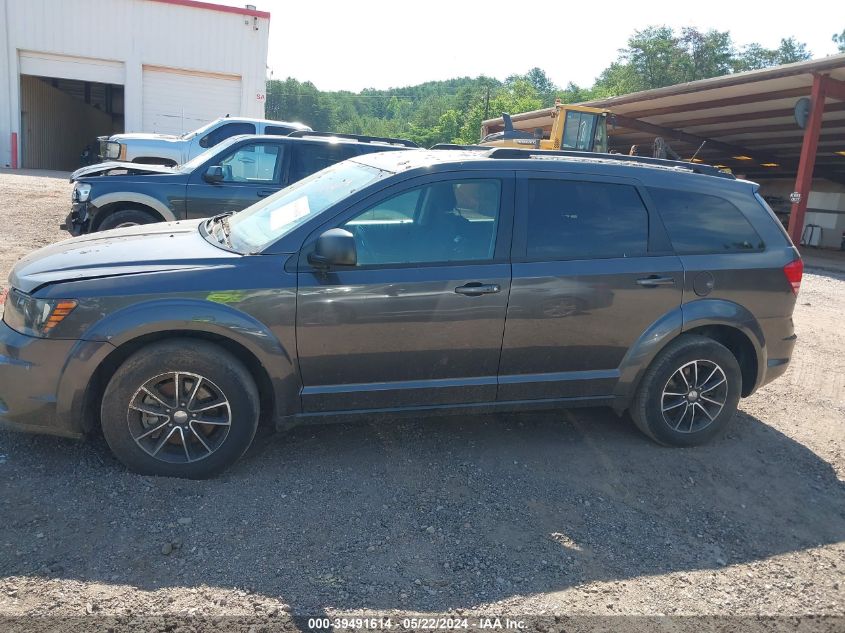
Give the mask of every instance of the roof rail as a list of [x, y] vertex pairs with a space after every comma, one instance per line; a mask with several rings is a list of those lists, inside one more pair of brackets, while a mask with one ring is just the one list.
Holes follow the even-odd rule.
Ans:
[[682, 169], [695, 173], [733, 179], [737, 179], [733, 174], [722, 171], [714, 166], [698, 163], [629, 155], [565, 150], [544, 150], [501, 147], [491, 149], [488, 155], [489, 158], [502, 159], [524, 159], [560, 156], [585, 160], [604, 161], [612, 161], [642, 164], [648, 166], [667, 168]]
[[410, 148], [417, 148], [420, 146], [410, 140], [384, 137], [379, 137], [363, 135], [348, 134], [302, 130], [291, 132], [288, 136], [300, 138], [308, 137], [317, 138], [335, 138], [352, 140], [365, 143], [377, 143], [394, 145], [398, 145]]
[[429, 149], [434, 150], [458, 150], [481, 151], [489, 151], [492, 147], [481, 145], [465, 145], [449, 143], [439, 143], [434, 145]]

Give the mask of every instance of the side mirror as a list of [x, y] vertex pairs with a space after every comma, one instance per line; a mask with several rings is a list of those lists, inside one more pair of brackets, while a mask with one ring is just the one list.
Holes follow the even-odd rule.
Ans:
[[203, 176], [204, 180], [209, 183], [214, 184], [222, 182], [224, 179], [223, 167], [220, 165], [215, 165], [207, 168]]
[[357, 251], [354, 236], [349, 231], [335, 227], [323, 233], [316, 242], [314, 251], [308, 254], [308, 262], [316, 268], [325, 270], [333, 266], [355, 266], [357, 262]]

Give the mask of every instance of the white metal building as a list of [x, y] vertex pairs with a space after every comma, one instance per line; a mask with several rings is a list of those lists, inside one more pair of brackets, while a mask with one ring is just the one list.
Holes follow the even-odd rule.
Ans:
[[240, 8], [190, 0], [0, 0], [0, 167], [71, 169], [79, 165], [79, 153], [99, 135], [121, 132], [183, 133], [223, 115], [264, 117], [266, 65], [270, 14], [251, 7]]

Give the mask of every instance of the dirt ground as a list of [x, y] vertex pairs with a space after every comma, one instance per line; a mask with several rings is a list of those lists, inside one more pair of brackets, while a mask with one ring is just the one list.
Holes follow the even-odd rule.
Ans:
[[[602, 409], [561, 413], [430, 419], [303, 428], [258, 440], [244, 459], [218, 479], [197, 482], [143, 477], [128, 473], [109, 454], [101, 438], [83, 442], [0, 432], [0, 617], [22, 616], [0, 625], [5, 631], [43, 624], [81, 630], [107, 623], [148, 622], [136, 630], [206, 630], [229, 622], [268, 622], [281, 629], [308, 629], [307, 616], [392, 615], [394, 629], [404, 614], [450, 614], [477, 620], [479, 615], [548, 616], [548, 629], [567, 621], [552, 616], [689, 615], [723, 616], [729, 630], [751, 630], [762, 616], [802, 616], [804, 625], [824, 623], [825, 630], [845, 630], [845, 619], [819, 619], [806, 616], [845, 616], [845, 275], [812, 269], [805, 275], [795, 316], [799, 341], [788, 374], [742, 402], [732, 431], [714, 444], [694, 449], [664, 449], [643, 438], [628, 421]], [[17, 258], [32, 249], [64, 237], [57, 227], [67, 214], [71, 188], [65, 177], [0, 173], [0, 221], [5, 230], [0, 255], [0, 286]], [[609, 630], [629, 630], [633, 621], [609, 619]], [[179, 616], [178, 624], [162, 625], [162, 616]]]

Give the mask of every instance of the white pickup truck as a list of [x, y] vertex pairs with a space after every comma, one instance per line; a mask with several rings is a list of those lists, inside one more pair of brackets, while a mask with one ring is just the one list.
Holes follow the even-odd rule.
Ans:
[[178, 165], [183, 163], [232, 136], [248, 134], [277, 135], [285, 136], [295, 131], [313, 131], [309, 126], [299, 123], [227, 116], [219, 118], [198, 129], [180, 136], [148, 133], [130, 133], [116, 134], [109, 137], [99, 137], [99, 157], [102, 162], [116, 160], [148, 164]]

